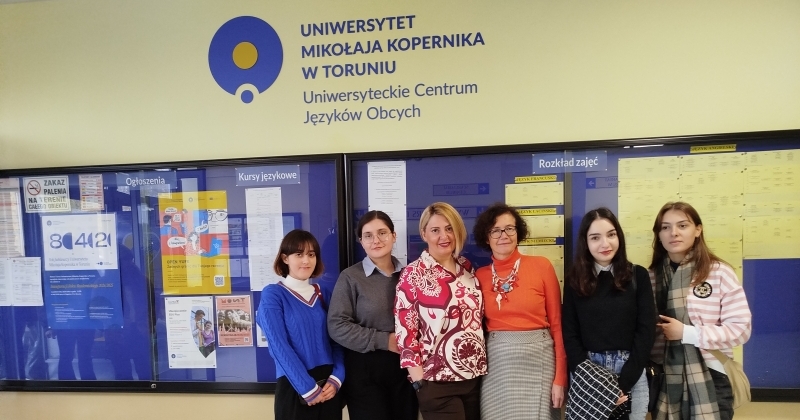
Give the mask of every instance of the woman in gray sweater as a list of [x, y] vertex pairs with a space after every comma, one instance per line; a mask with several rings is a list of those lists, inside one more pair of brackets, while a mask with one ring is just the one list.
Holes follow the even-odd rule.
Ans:
[[329, 307], [327, 324], [330, 337], [345, 348], [345, 369], [348, 377], [342, 386], [351, 420], [416, 420], [418, 407], [415, 392], [407, 378], [406, 370], [400, 368], [400, 360], [394, 332], [395, 328], [393, 310], [396, 286], [403, 266], [391, 253], [396, 240], [393, 222], [385, 212], [373, 210], [365, 214], [358, 223], [356, 234], [367, 255], [363, 260], [344, 270], [338, 278]]

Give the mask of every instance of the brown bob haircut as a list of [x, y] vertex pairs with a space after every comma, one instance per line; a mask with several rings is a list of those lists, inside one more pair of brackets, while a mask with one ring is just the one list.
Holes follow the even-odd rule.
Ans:
[[515, 223], [517, 235], [517, 243], [525, 240], [529, 234], [527, 224], [519, 214], [516, 209], [507, 205], [508, 204], [497, 202], [485, 210], [477, 217], [473, 230], [473, 234], [476, 245], [485, 250], [492, 251], [489, 242], [490, 237], [489, 233], [497, 221], [497, 218], [505, 214], [509, 214], [515, 219]]
[[319, 277], [324, 271], [324, 268], [321, 257], [319, 244], [315, 237], [309, 232], [301, 229], [296, 229], [289, 232], [282, 240], [279, 251], [275, 259], [273, 267], [276, 274], [285, 278], [289, 273], [289, 266], [283, 261], [283, 257], [293, 254], [306, 252], [309, 248], [316, 254], [316, 264], [313, 272], [311, 278]]

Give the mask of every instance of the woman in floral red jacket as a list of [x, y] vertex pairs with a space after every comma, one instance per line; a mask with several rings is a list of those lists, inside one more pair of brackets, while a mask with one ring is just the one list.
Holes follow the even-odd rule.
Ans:
[[420, 234], [428, 246], [418, 259], [408, 265], [402, 272], [395, 300], [395, 329], [402, 367], [407, 368], [418, 398], [420, 410], [425, 420], [463, 420], [480, 419], [480, 377], [487, 373], [486, 354], [482, 326], [484, 304], [479, 285], [470, 262], [460, 255], [467, 237], [466, 228], [457, 211], [448, 203], [436, 202], [424, 210], [420, 220]]

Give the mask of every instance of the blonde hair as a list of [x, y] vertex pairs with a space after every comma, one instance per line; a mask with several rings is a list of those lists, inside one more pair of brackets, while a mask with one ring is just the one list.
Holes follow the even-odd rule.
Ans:
[[455, 247], [453, 257], [459, 256], [463, 249], [467, 238], [467, 233], [465, 225], [458, 211], [450, 204], [443, 202], [436, 202], [425, 208], [420, 218], [419, 229], [421, 234], [423, 234], [432, 215], [439, 215], [445, 218], [452, 227], [455, 238]]

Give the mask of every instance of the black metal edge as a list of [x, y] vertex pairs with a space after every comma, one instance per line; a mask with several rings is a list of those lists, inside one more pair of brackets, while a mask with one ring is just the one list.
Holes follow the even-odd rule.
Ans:
[[[195, 382], [185, 381], [181, 382], [119, 381], [39, 381], [5, 380], [0, 382], [0, 391], [17, 392], [112, 392], [135, 393], [192, 393], [196, 392], [205, 393], [243, 394], [275, 394], [276, 383], [224, 382]], [[794, 388], [751, 388], [752, 402], [800, 402], [800, 389]]]
[[168, 168], [187, 169], [194, 169], [204, 167], [251, 166], [261, 164], [274, 164], [331, 161], [336, 161], [341, 157], [341, 153], [329, 153], [327, 154], [280, 156], [272, 157], [261, 157], [207, 160], [148, 163], [120, 164], [84, 166], [52, 167], [29, 168], [19, 169], [0, 169], [0, 177], [15, 176], [36, 175], [69, 172], [74, 173], [143, 171]]
[[354, 210], [354, 203], [352, 166], [352, 162], [348, 154], [344, 154], [343, 160], [343, 164], [345, 180], [345, 188], [344, 192], [345, 200], [345, 231], [342, 236], [347, 239], [344, 244], [345, 253], [347, 258], [344, 267], [348, 267], [354, 264], [355, 253], [354, 249], [356, 237], [354, 230], [355, 228], [352, 218]]
[[642, 146], [663, 144], [668, 145], [688, 144], [705, 145], [721, 144], [742, 141], [787, 139], [800, 136], [800, 128], [799, 129], [781, 130], [693, 135], [650, 137], [619, 139], [592, 140], [572, 141], [556, 141], [552, 142], [468, 147], [456, 148], [447, 148], [347, 153], [351, 162], [367, 160], [398, 159], [405, 159], [439, 157], [447, 157], [455, 155], [473, 155], [519, 153], [532, 152], [555, 152], [567, 150], [594, 149], [631, 146]]
[[[586, 149], [662, 144], [700, 144], [705, 145], [764, 139], [779, 139], [800, 136], [800, 129], [685, 136], [657, 137], [609, 140], [597, 140], [510, 145], [370, 152], [339, 154], [324, 154], [304, 156], [287, 156], [264, 158], [251, 158], [136, 164], [90, 166], [86, 167], [62, 167], [0, 170], [0, 177], [70, 171], [74, 173], [129, 171], [138, 171], [168, 167], [226, 166], [304, 162], [333, 161], [337, 163], [337, 182], [345, 182], [345, 203], [337, 205], [340, 213], [344, 208], [346, 232], [340, 239], [347, 250], [347, 266], [352, 264], [353, 250], [347, 245], [353, 237], [351, 215], [353, 210], [352, 195], [352, 165], [354, 161], [389, 159], [404, 159], [462, 155], [499, 154]], [[244, 394], [261, 393], [274, 393], [275, 383], [182, 382], [116, 381], [40, 381], [6, 380], [0, 382], [0, 391], [35, 391], [146, 392], [183, 393], [191, 392]], [[753, 402], [800, 402], [800, 389], [788, 388], [753, 388]]]
[[338, 231], [339, 261], [340, 271], [350, 266], [350, 254], [348, 244], [350, 239], [350, 217], [347, 209], [348, 197], [347, 191], [349, 190], [348, 179], [348, 174], [345, 167], [346, 163], [343, 155], [337, 155], [336, 162], [336, 188], [339, 190], [337, 196], [337, 208], [338, 220], [337, 227]]
[[208, 382], [186, 381], [175, 382], [159, 381], [49, 381], [4, 380], [0, 382], [0, 391], [39, 392], [107, 392], [142, 393], [216, 393], [239, 394], [275, 394], [276, 383], [230, 382]]
[[752, 388], [751, 392], [752, 402], [800, 402], [800, 389], [796, 388]]

